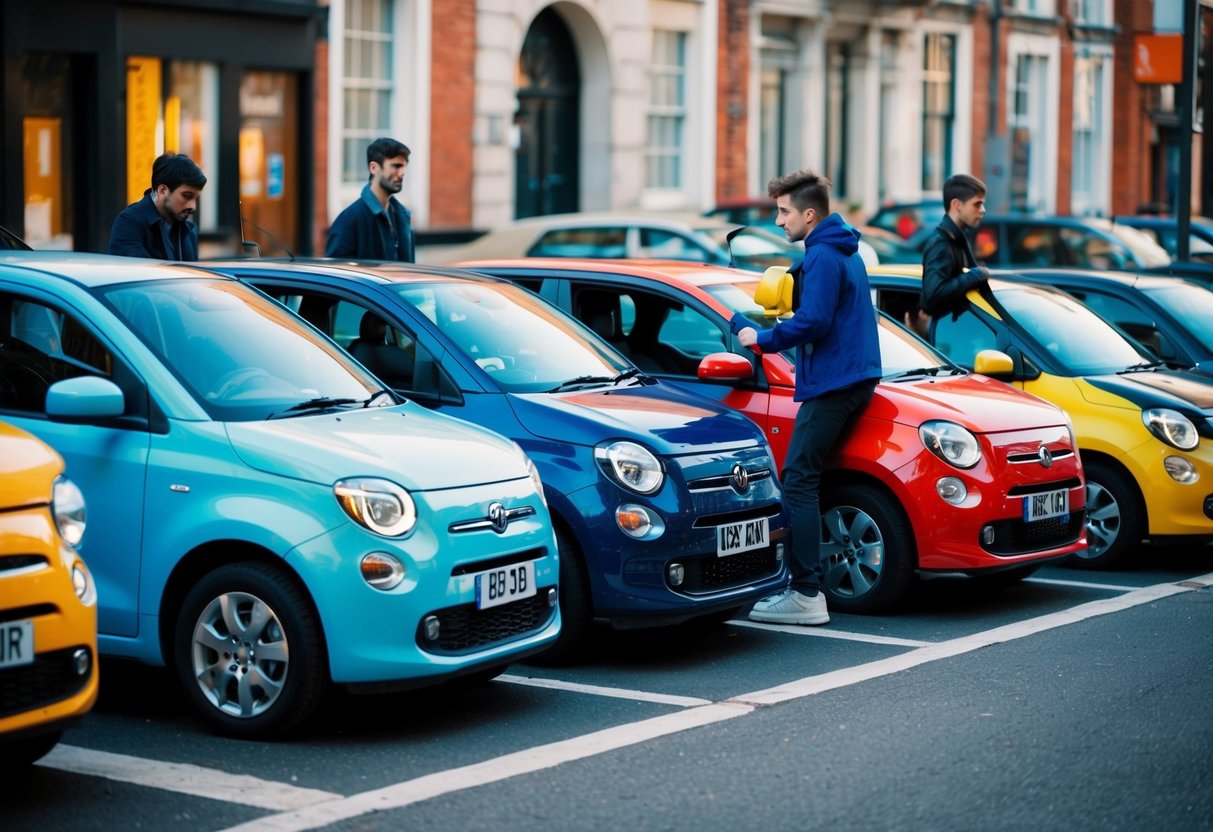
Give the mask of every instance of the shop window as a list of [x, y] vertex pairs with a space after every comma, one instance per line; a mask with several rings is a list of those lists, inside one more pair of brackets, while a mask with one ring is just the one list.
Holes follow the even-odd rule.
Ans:
[[70, 184], [73, 180], [71, 136], [71, 61], [65, 56], [29, 54], [22, 57], [24, 107], [22, 124], [24, 164], [24, 240], [35, 249], [73, 249], [72, 192]]
[[293, 74], [282, 72], [245, 72], [240, 89], [239, 175], [240, 185], [240, 217], [248, 222], [243, 230], [244, 239], [257, 242], [264, 254], [284, 255], [298, 252], [299, 206], [301, 202], [298, 177], [298, 140], [297, 79]]

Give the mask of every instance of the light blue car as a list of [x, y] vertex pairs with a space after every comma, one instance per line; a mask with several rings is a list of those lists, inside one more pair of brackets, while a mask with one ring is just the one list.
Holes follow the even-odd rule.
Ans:
[[550, 517], [536, 471], [517, 445], [494, 432], [401, 401], [335, 346], [275, 302], [234, 280], [193, 269], [126, 258], [43, 252], [0, 253], [0, 417], [41, 438], [60, 453], [89, 502], [89, 535], [81, 550], [97, 581], [100, 652], [173, 667], [190, 703], [217, 730], [243, 737], [287, 732], [310, 714], [331, 682], [366, 692], [436, 683], [456, 676], [491, 678], [510, 662], [547, 648], [559, 635], [558, 558]]

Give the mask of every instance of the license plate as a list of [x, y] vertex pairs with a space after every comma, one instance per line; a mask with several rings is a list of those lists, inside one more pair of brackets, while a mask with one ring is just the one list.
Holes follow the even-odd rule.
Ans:
[[725, 556], [765, 547], [769, 545], [769, 528], [767, 516], [755, 519], [742, 521], [717, 527], [717, 556]]
[[1064, 521], [1068, 521], [1070, 516], [1068, 497], [1068, 490], [1063, 489], [1044, 493], [1025, 496], [1023, 503], [1023, 518], [1026, 523], [1055, 517], [1061, 517]]
[[31, 664], [34, 660], [34, 637], [33, 622], [30, 620], [0, 623], [0, 668], [5, 668]]
[[485, 609], [534, 596], [536, 592], [533, 561], [524, 562], [482, 572], [475, 575], [476, 604], [478, 609]]

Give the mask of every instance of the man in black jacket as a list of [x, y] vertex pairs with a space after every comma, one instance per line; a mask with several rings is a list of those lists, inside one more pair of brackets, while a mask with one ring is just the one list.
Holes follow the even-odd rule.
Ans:
[[943, 198], [946, 214], [923, 250], [923, 283], [921, 305], [924, 312], [932, 317], [963, 310], [967, 291], [986, 282], [989, 275], [985, 267], [978, 264], [966, 230], [978, 227], [985, 212], [985, 200], [987, 189], [982, 181], [968, 174], [957, 174], [946, 180], [943, 189]]
[[187, 155], [165, 153], [153, 162], [151, 181], [152, 186], [139, 201], [130, 205], [119, 214], [112, 227], [108, 250], [110, 254], [163, 260], [194, 261], [198, 260], [198, 228], [190, 218], [197, 211], [198, 199], [207, 180], [197, 165]]
[[415, 247], [410, 212], [393, 197], [401, 191], [410, 155], [409, 147], [394, 139], [381, 137], [367, 147], [368, 180], [359, 197], [339, 214], [329, 229], [325, 252], [327, 257], [410, 262], [415, 261]]

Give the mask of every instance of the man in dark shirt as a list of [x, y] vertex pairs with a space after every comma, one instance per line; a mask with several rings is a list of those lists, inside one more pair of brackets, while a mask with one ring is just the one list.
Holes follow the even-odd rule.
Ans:
[[207, 180], [197, 165], [185, 154], [162, 154], [153, 164], [151, 181], [152, 186], [139, 201], [130, 205], [119, 214], [112, 227], [108, 250], [110, 254], [163, 260], [194, 261], [198, 260], [198, 228], [190, 218], [197, 211], [198, 199]]
[[969, 289], [982, 285], [988, 280], [988, 270], [977, 262], [967, 231], [978, 227], [985, 213], [986, 187], [982, 181], [968, 174], [957, 174], [946, 180], [943, 189], [943, 199], [946, 213], [933, 235], [926, 243], [923, 255], [923, 283], [921, 305], [923, 311], [932, 317], [962, 310]]
[[409, 147], [391, 138], [378, 138], [367, 147], [369, 182], [363, 188], [359, 198], [340, 213], [330, 227], [325, 250], [326, 257], [414, 262], [414, 242], [410, 212], [393, 197], [401, 191], [410, 153]]

